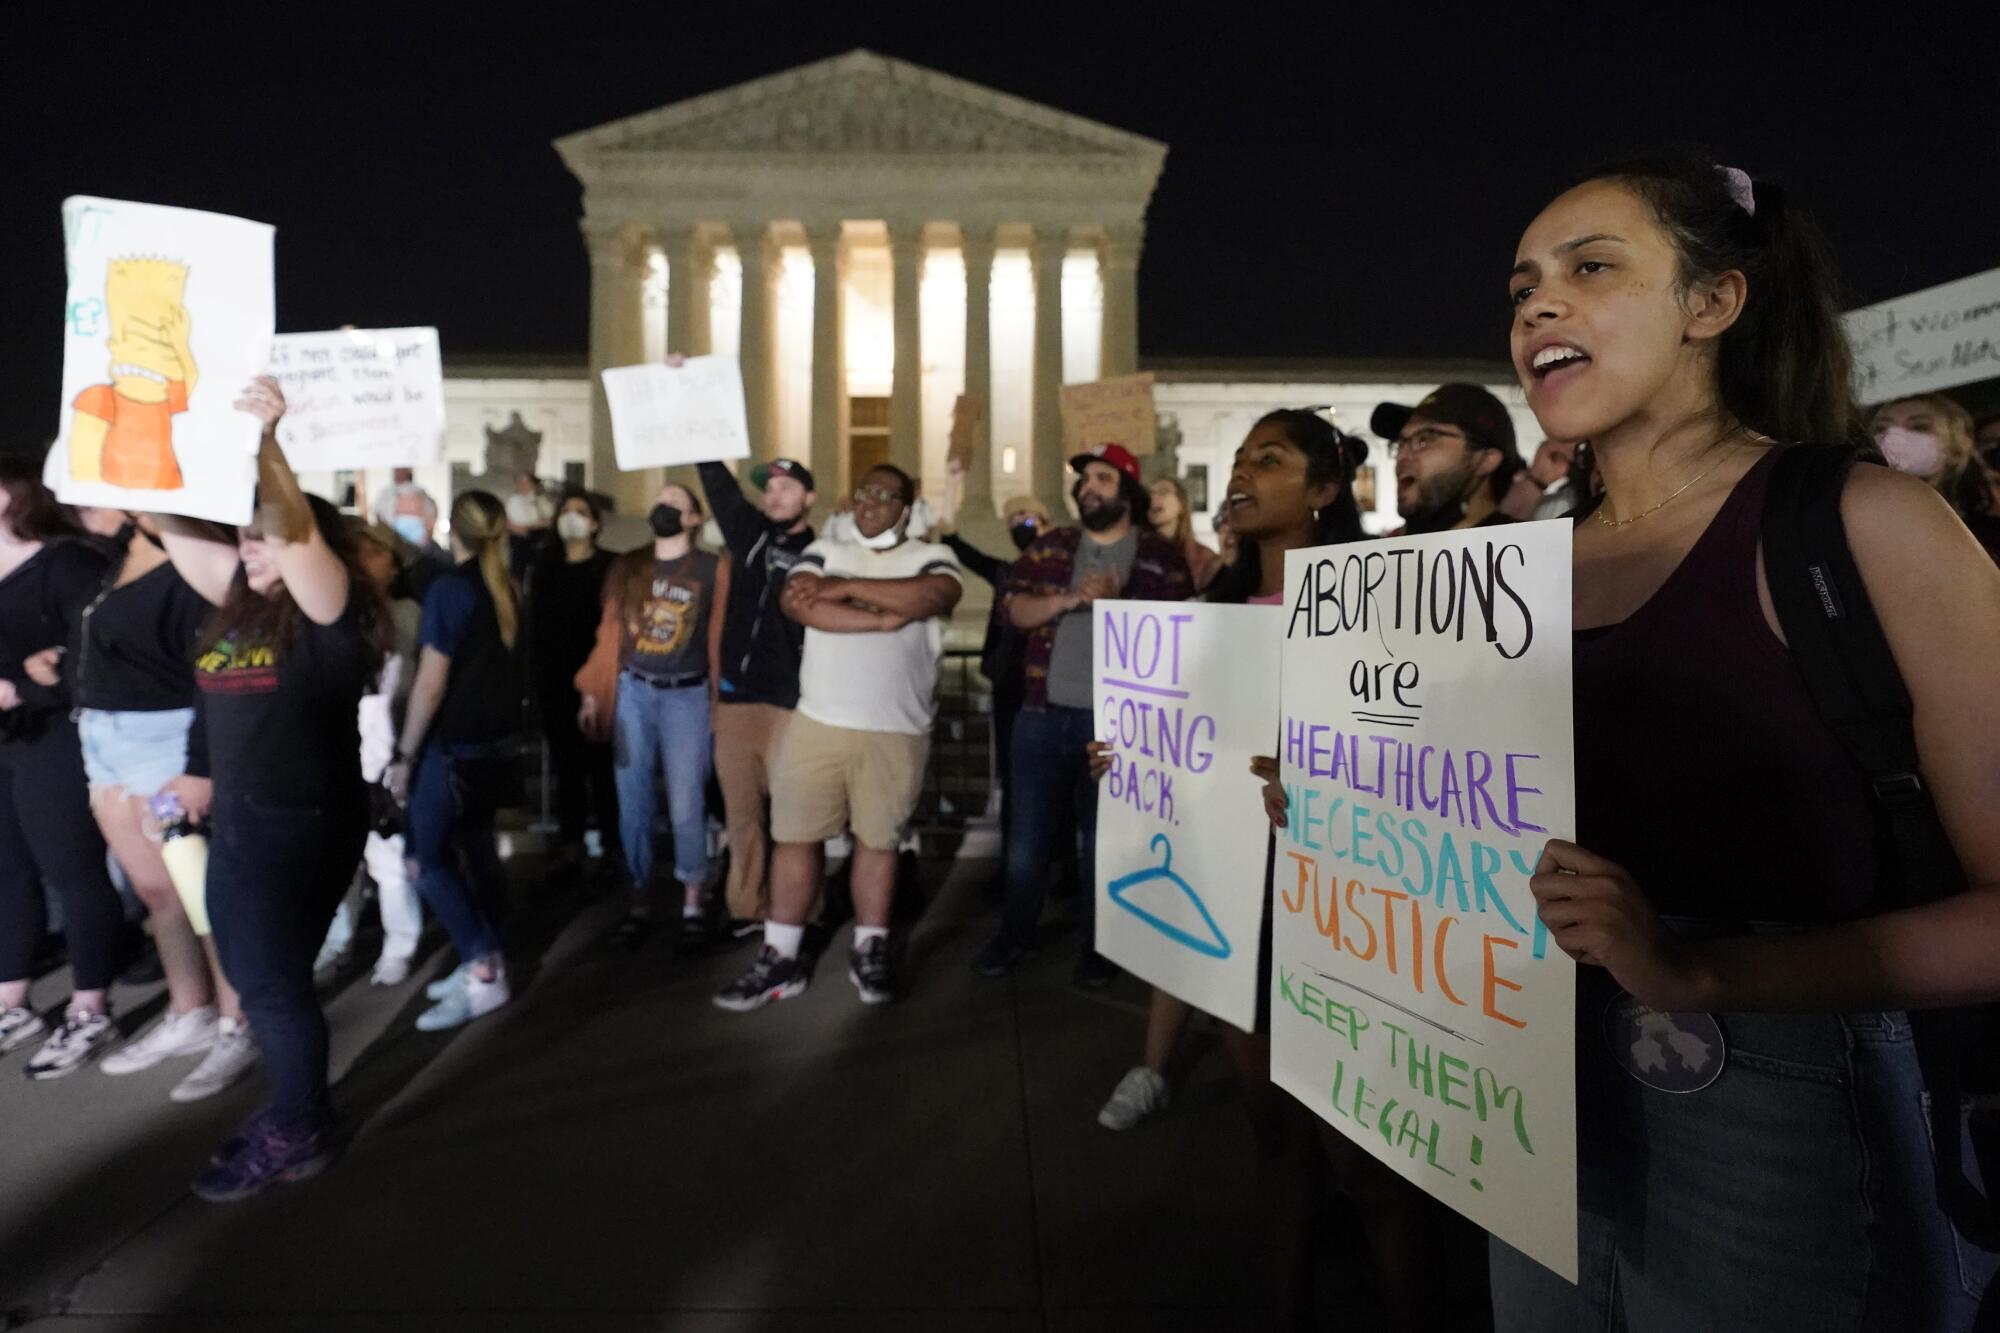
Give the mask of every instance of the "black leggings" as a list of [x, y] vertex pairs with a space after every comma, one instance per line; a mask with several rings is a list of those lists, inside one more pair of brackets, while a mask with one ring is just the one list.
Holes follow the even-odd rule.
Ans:
[[48, 717], [33, 740], [0, 742], [0, 982], [26, 980], [47, 924], [43, 882], [59, 897], [76, 990], [106, 989], [116, 976], [125, 921], [121, 902], [109, 878], [106, 845], [91, 810], [78, 734], [66, 715]]
[[559, 827], [558, 842], [565, 846], [583, 842], [587, 813], [594, 815], [607, 849], [615, 845], [618, 834], [618, 810], [610, 744], [590, 741], [576, 728], [581, 696], [572, 687], [545, 688], [540, 697], [544, 732], [548, 744], [556, 786], [554, 803]]

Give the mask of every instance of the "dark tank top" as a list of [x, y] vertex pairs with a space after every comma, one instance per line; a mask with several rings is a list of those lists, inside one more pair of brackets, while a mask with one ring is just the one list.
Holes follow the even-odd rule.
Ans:
[[1574, 655], [1578, 830], [1581, 845], [1624, 866], [1662, 914], [1730, 922], [1825, 922], [1865, 915], [1874, 901], [1881, 862], [1876, 820], [1865, 778], [1818, 716], [1788, 649], [1772, 634], [1759, 603], [1756, 580], [1758, 541], [1775, 448], [1749, 470], [1678, 568], [1646, 603], [1620, 624], [1575, 632]]

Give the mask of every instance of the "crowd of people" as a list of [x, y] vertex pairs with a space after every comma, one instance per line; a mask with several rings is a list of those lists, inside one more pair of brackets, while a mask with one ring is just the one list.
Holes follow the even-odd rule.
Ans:
[[[1091, 606], [1112, 598], [1278, 605], [1287, 551], [1366, 539], [1355, 488], [1370, 447], [1314, 409], [1274, 407], [1242, 439], [1213, 519], [1220, 550], [1198, 540], [1186, 488], [1109, 440], [1070, 460], [1073, 524], [1026, 496], [1004, 506], [1014, 551], [988, 552], [929, 529], [914, 479], [890, 464], [867, 469], [820, 536], [815, 476], [786, 458], [753, 469], [755, 500], [721, 463], [659, 488], [646, 544], [617, 556], [600, 549], [602, 502], [584, 491], [458, 494], [447, 512], [405, 479], [356, 517], [303, 492], [275, 441], [284, 399], [263, 379], [238, 404], [264, 422], [255, 518], [233, 531], [158, 514], [65, 510], [24, 463], [0, 463], [0, 1053], [26, 1049], [31, 1080], [195, 1059], [173, 1099], [210, 1097], [262, 1065], [270, 1099], [204, 1167], [195, 1193], [223, 1202], [322, 1171], [334, 1152], [317, 968], [350, 947], [364, 890], [382, 919], [374, 983], [406, 984], [428, 907], [457, 955], [416, 1024], [431, 1031], [472, 1023], [511, 1001], [496, 830], [519, 737], [538, 727], [554, 765], [558, 865], [577, 867], [594, 824], [602, 869], [628, 896], [619, 939], [653, 932], [656, 825], [664, 809], [681, 934], [754, 941], [757, 953], [712, 1003], [737, 1014], [801, 995], [814, 975], [808, 932], [826, 892], [828, 841], [849, 839], [850, 980], [865, 1005], [900, 995], [895, 899], [930, 757], [944, 629], [972, 572], [996, 590], [980, 664], [992, 687], [1004, 840], [997, 920], [972, 969], [998, 979], [1036, 954], [1050, 889], [1092, 875], [1097, 787], [1110, 755], [1093, 737]], [[1781, 187], [1673, 156], [1592, 175], [1551, 202], [1520, 239], [1509, 284], [1513, 364], [1548, 438], [1524, 457], [1506, 407], [1485, 387], [1451, 383], [1370, 419], [1393, 460], [1400, 533], [1424, 534], [1564, 516], [1574, 524], [1578, 843], [1551, 842], [1533, 883], [1545, 926], [1579, 969], [1580, 1285], [1477, 1233], [1271, 1083], [1268, 985], [1253, 1032], [1217, 1025], [1257, 1145], [1264, 1239], [1284, 1327], [1314, 1327], [1316, 1238], [1331, 1193], [1359, 1217], [1390, 1328], [1497, 1326], [1507, 1330], [1797, 1326], [1873, 1330], [1966, 1328], [1993, 1266], [1940, 1173], [1910, 1012], [1969, 1006], [2000, 998], [2000, 732], [1982, 720], [2000, 670], [2000, 417], [1977, 419], [1943, 394], [1856, 405], [1824, 246]], [[1916, 894], [1870, 787], [1792, 664], [1771, 595], [1760, 526], [1776, 463], [1793, 444], [1836, 445], [1855, 460], [1838, 511], [1909, 696], [1920, 769], [1956, 858], [1956, 893]], [[1591, 1034], [1620, 989], [1659, 1009], [1714, 1012], [1730, 1032], [1729, 1074], [1704, 1093], [1673, 1096], [1626, 1077]], [[1121, 1132], [1168, 1112], [1192, 1008], [1157, 990], [1098, 1123]], [[143, 1033], [121, 1034], [107, 1000], [142, 918], [166, 984], [166, 1013]], [[57, 921], [74, 990], [53, 1008], [29, 1000]], [[1282, 829], [1288, 814], [1273, 759], [1244, 774], [1244, 802]], [[1085, 988], [1111, 983], [1086, 901], [1072, 976]], [[205, 868], [178, 853], [190, 828], [207, 836]], [[725, 828], [726, 875], [709, 851], [710, 815]], [[1268, 866], [1262, 968], [1271, 966]]]

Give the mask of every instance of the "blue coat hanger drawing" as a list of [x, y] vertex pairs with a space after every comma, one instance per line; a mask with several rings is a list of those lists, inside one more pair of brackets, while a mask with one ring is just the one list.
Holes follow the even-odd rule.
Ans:
[[[1201, 954], [1218, 959], [1229, 958], [1232, 947], [1199, 895], [1183, 878], [1171, 869], [1172, 847], [1166, 833], [1157, 833], [1150, 842], [1151, 849], [1162, 854], [1161, 865], [1131, 872], [1111, 882], [1106, 890], [1112, 901], [1170, 939]], [[1169, 883], [1195, 908], [1207, 930], [1207, 937], [1194, 934], [1134, 901], [1134, 891], [1159, 880]]]

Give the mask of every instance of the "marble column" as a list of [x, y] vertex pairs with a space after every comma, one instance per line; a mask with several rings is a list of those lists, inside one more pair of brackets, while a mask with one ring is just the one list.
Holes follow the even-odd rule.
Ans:
[[1032, 468], [1033, 490], [1056, 516], [1066, 513], [1067, 469], [1063, 453], [1060, 393], [1063, 380], [1062, 295], [1063, 264], [1070, 243], [1067, 226], [1036, 226], [1031, 252], [1035, 298], [1034, 312], [1032, 408]]
[[732, 232], [741, 264], [742, 277], [739, 358], [744, 384], [752, 458], [762, 461], [775, 457], [777, 439], [777, 368], [772, 291], [778, 255], [770, 240], [768, 223], [760, 219], [732, 223]]
[[649, 495], [649, 478], [645, 473], [623, 474], [617, 466], [607, 401], [600, 372], [608, 368], [638, 363], [644, 356], [641, 316], [646, 265], [644, 247], [625, 227], [583, 227], [592, 275], [589, 359], [592, 387], [589, 479], [593, 488], [614, 498], [623, 513], [642, 511], [641, 501]]
[[690, 224], [668, 224], [656, 229], [668, 264], [667, 352], [691, 356], [706, 354], [709, 350], [708, 292], [713, 271], [713, 255], [698, 226]]
[[1100, 249], [1100, 270], [1103, 292], [1100, 377], [1109, 378], [1135, 373], [1138, 367], [1137, 280], [1136, 276], [1143, 240], [1143, 223], [1106, 226]]
[[978, 423], [958, 514], [958, 526], [967, 541], [986, 550], [1004, 554], [1006, 535], [995, 509], [993, 488], [991, 330], [991, 278], [996, 240], [992, 228], [963, 227], [961, 245], [966, 280], [964, 362], [965, 369], [964, 394], [976, 402]]
[[893, 369], [890, 414], [890, 461], [921, 483], [922, 474], [922, 418], [920, 289], [923, 266], [923, 228], [921, 222], [891, 222], [888, 227], [892, 269]]
[[811, 378], [811, 454], [808, 462], [827, 513], [831, 514], [834, 501], [845, 492], [842, 458], [848, 411], [844, 364], [843, 251], [840, 222], [809, 224], [806, 230], [814, 271], [813, 350]]

